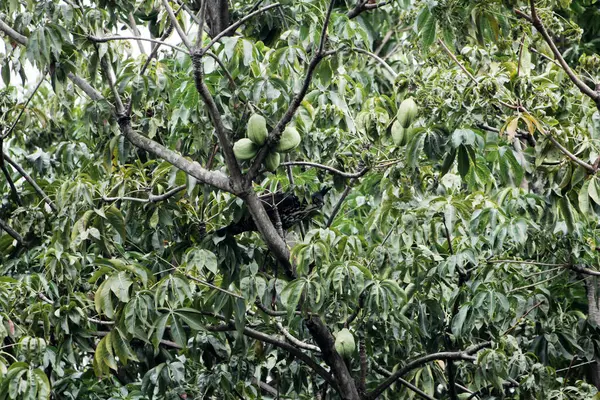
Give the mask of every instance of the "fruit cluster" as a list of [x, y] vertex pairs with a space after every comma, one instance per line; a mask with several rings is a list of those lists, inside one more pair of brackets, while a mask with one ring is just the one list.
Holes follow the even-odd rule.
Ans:
[[[247, 138], [243, 138], [234, 143], [233, 150], [236, 157], [239, 161], [249, 160], [255, 157], [260, 147], [264, 145], [268, 137], [268, 131], [265, 118], [257, 114], [253, 114], [250, 118], [247, 125]], [[267, 170], [272, 172], [276, 170], [280, 163], [281, 159], [280, 153], [284, 153], [289, 152], [298, 147], [301, 141], [300, 135], [296, 129], [292, 127], [286, 127], [281, 136], [280, 140], [274, 148], [265, 159], [265, 166]]]
[[411, 125], [418, 113], [418, 107], [413, 98], [408, 98], [401, 102], [396, 118], [396, 119], [392, 125], [391, 130], [392, 138], [395, 144], [399, 146], [404, 146], [409, 141], [411, 133], [410, 128]]

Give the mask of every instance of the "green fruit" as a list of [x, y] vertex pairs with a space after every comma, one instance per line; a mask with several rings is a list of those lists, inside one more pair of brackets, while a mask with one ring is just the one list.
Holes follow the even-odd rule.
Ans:
[[268, 136], [268, 132], [265, 118], [257, 114], [253, 114], [248, 121], [247, 128], [247, 135], [250, 140], [258, 146], [262, 146], [265, 142]]
[[355, 343], [354, 338], [351, 332], [346, 328], [344, 328], [338, 332], [336, 337], [335, 344], [335, 348], [338, 353], [343, 357], [347, 359], [351, 357], [354, 352], [355, 348]]
[[399, 146], [404, 146], [406, 143], [406, 133], [404, 128], [403, 128], [398, 120], [396, 120], [392, 125], [391, 129], [391, 133], [394, 144], [398, 145]]
[[301, 139], [300, 135], [296, 129], [292, 127], [287, 127], [284, 131], [279, 142], [274, 149], [278, 152], [288, 152], [292, 150], [297, 147], [300, 143]]
[[412, 123], [416, 117], [418, 113], [418, 106], [412, 98], [408, 98], [403, 101], [400, 105], [397, 116], [397, 120], [401, 123], [399, 124], [404, 128], [408, 128]]
[[248, 160], [253, 158], [257, 154], [258, 148], [251, 140], [247, 138], [243, 138], [234, 143], [233, 150], [235, 155], [238, 160]]
[[269, 153], [266, 158], [265, 161], [265, 166], [267, 170], [273, 172], [277, 169], [280, 164], [281, 157], [280, 154], [275, 152], [276, 153]]

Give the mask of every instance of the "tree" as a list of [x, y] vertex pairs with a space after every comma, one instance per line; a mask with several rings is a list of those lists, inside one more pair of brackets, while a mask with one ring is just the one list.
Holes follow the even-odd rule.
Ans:
[[[2, 170], [0, 316], [0, 398], [230, 399], [277, 398], [359, 399], [394, 398], [592, 398], [600, 387], [600, 317], [598, 285], [600, 109], [598, 21], [600, 5], [596, 0], [551, 1], [281, 1], [67, 1], [1, 2], [0, 24], [5, 50], [1, 56], [0, 166]], [[326, 193], [321, 211], [284, 231], [275, 199], [294, 195], [294, 207], [316, 205], [310, 194]], [[258, 114], [265, 118], [269, 137], [248, 160], [237, 159], [232, 145], [245, 137], [249, 117]], [[264, 166], [289, 126], [301, 133], [301, 146], [281, 155], [283, 162], [271, 173]], [[251, 217], [256, 231], [235, 236], [215, 234], [218, 229]]]

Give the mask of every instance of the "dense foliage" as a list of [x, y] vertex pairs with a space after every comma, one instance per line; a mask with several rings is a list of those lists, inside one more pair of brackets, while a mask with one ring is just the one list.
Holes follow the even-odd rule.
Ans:
[[[600, 387], [600, 291], [599, 282], [600, 216], [600, 3], [595, 0], [491, 1], [461, 0], [332, 1], [320, 0], [281, 1], [55, 0], [0, 1], [0, 66], [2, 82], [0, 99], [0, 399], [256, 399], [260, 398], [351, 399], [445, 398], [452, 399], [593, 399]], [[277, 217], [265, 212], [260, 199], [275, 192], [294, 193], [302, 204], [315, 204], [311, 194], [332, 186], [317, 214], [283, 233]], [[242, 162], [235, 159], [233, 144], [247, 136], [247, 121], [255, 114], [264, 116], [270, 136]], [[295, 127], [302, 137], [299, 147], [281, 155], [281, 164], [271, 173], [264, 168], [286, 127]], [[250, 216], [258, 232], [221, 236], [213, 231]]]

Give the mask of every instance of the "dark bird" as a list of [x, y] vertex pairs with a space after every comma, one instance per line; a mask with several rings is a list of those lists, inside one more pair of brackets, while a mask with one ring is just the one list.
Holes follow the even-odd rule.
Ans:
[[[276, 212], [277, 209], [282, 226], [282, 229], [287, 230], [299, 222], [309, 219], [324, 206], [324, 197], [331, 188], [325, 187], [312, 195], [310, 204], [301, 200], [292, 192], [284, 193], [280, 192], [259, 196], [271, 221], [275, 226], [277, 221]], [[239, 221], [217, 230], [214, 233], [220, 236], [227, 235], [236, 235], [245, 232], [258, 230], [251, 216], [247, 214]]]

